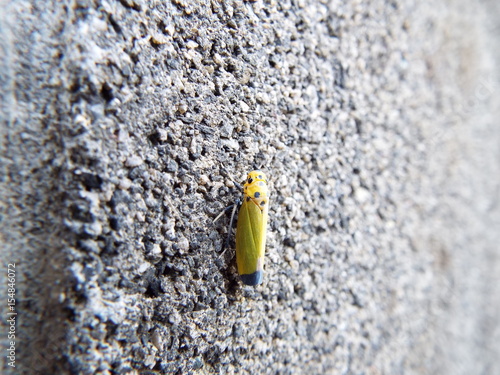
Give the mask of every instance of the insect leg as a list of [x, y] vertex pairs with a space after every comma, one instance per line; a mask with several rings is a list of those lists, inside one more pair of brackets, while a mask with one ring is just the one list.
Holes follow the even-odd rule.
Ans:
[[241, 200], [238, 199], [234, 205], [233, 210], [231, 215], [230, 224], [228, 232], [228, 235], [226, 239], [225, 248], [227, 248], [229, 247], [229, 243], [231, 231], [233, 227], [236, 210], [240, 205], [241, 204]]

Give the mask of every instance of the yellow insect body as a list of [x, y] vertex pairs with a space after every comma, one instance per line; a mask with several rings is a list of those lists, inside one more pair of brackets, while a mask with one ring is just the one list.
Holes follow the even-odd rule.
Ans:
[[247, 285], [257, 285], [261, 283], [263, 279], [263, 267], [265, 248], [269, 199], [266, 175], [262, 172], [257, 170], [249, 173], [245, 182], [243, 190], [244, 196], [243, 202], [239, 211], [236, 236], [236, 257], [238, 269], [242, 282]]

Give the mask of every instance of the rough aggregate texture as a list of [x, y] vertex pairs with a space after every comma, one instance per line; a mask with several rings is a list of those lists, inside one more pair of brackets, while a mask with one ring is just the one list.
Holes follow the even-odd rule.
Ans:
[[[365, 374], [500, 374], [500, 266], [499, 251], [500, 233], [500, 69], [500, 7], [493, 1], [300, 1], [153, 1], [131, 0], [0, 1], [1, 69], [1, 264], [17, 263], [17, 368], [13, 370], [2, 355], [2, 374], [146, 374], [150, 373]], [[255, 288], [242, 286], [237, 275], [233, 247], [224, 248], [230, 213], [214, 223], [214, 218], [241, 195], [236, 186], [252, 168], [262, 168], [270, 178], [271, 200], [264, 284]], [[6, 324], [2, 321], [2, 350], [7, 343]], [[0, 291], [6, 296], [6, 282], [1, 282]]]

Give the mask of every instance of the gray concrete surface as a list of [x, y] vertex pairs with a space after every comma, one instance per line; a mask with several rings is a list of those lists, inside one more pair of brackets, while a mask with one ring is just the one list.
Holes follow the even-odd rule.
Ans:
[[[348, 1], [182, 1], [4, 1], [0, 2], [1, 68], [1, 237], [2, 353], [8, 348], [6, 264], [16, 263], [15, 370], [2, 354], [2, 374], [146, 374], [150, 373], [367, 374], [500, 374], [499, 284], [500, 105], [500, 9], [495, 1]], [[264, 285], [244, 288], [239, 282], [232, 248], [223, 250], [230, 215], [214, 223], [214, 218], [241, 195], [234, 184], [257, 166], [270, 176], [271, 202]]]

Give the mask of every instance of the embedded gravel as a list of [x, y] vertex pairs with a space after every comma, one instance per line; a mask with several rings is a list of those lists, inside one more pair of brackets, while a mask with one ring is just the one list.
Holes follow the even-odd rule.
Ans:
[[[500, 374], [500, 258], [500, 132], [499, 5], [492, 1], [348, 1], [184, 1], [17, 1], [0, 2], [1, 90], [1, 255], [3, 264], [16, 263], [16, 307], [18, 314], [15, 370], [2, 355], [2, 374], [187, 374], [196, 373], [317, 374]], [[233, 246], [225, 247], [230, 211], [214, 223], [214, 219], [241, 195], [236, 186], [253, 168], [261, 168], [268, 174], [271, 196], [264, 284], [254, 288], [241, 286], [236, 270]], [[7, 343], [6, 322], [2, 322], [2, 350]], [[7, 295], [7, 283], [2, 281], [0, 291]]]

